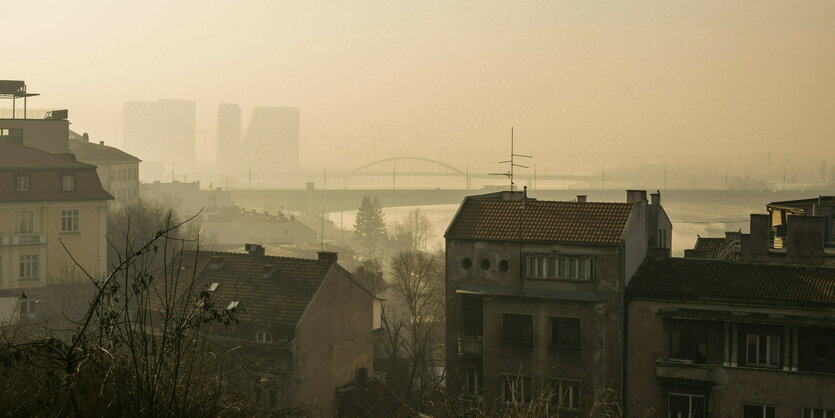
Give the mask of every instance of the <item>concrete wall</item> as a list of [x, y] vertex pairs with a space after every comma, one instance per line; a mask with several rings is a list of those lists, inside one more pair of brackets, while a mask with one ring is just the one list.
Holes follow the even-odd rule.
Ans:
[[[446, 243], [446, 337], [447, 389], [456, 394], [461, 385], [458, 374], [462, 371], [458, 353], [458, 337], [464, 334], [460, 330], [461, 296], [455, 293], [464, 284], [477, 284], [525, 289], [530, 292], [549, 291], [598, 293], [602, 301], [563, 300], [498, 296], [485, 296], [483, 306], [483, 367], [485, 382], [485, 396], [501, 395], [500, 374], [522, 372], [533, 375], [535, 388], [542, 389], [549, 377], [581, 380], [583, 398], [603, 387], [619, 388], [621, 354], [619, 336], [621, 261], [620, 247], [517, 244], [513, 243], [448, 239]], [[527, 279], [525, 262], [527, 254], [592, 256], [594, 260], [594, 275], [591, 281]], [[550, 316], [581, 317], [582, 350], [557, 349], [550, 347]], [[534, 346], [507, 345], [501, 341], [502, 313], [530, 314], [534, 316]], [[462, 262], [466, 257], [473, 263], [467, 269]], [[507, 261], [508, 269], [502, 272], [501, 261]], [[487, 269], [482, 268], [482, 260], [490, 262]]]
[[[833, 318], [835, 310], [821, 310], [722, 305], [702, 303], [682, 303], [636, 300], [629, 303], [629, 330], [628, 347], [629, 355], [628, 394], [629, 416], [644, 416], [645, 411], [653, 411], [650, 416], [667, 416], [666, 399], [668, 392], [705, 391], [710, 417], [741, 417], [743, 403], [756, 403], [776, 406], [776, 415], [780, 417], [801, 417], [801, 408], [814, 408], [835, 409], [835, 398], [832, 391], [835, 386], [835, 374], [725, 366], [718, 359], [720, 355], [724, 360], [724, 351], [718, 353], [715, 347], [708, 350], [708, 365], [686, 365], [669, 362], [669, 347], [668, 324], [674, 319], [666, 319], [657, 315], [658, 310], [664, 308], [682, 308], [724, 310], [743, 310], [747, 312], [782, 315], [807, 315], [822, 318]], [[686, 385], [680, 384], [692, 377], [709, 380], [710, 385], [698, 384]], [[658, 373], [670, 374], [679, 378], [678, 385], [669, 380], [659, 379]], [[657, 371], [658, 360], [665, 371]], [[723, 323], [714, 323], [714, 327], [724, 327]]]
[[299, 383], [297, 389], [288, 397], [293, 402], [314, 402], [319, 415], [332, 415], [335, 408], [335, 388], [352, 381], [357, 370], [362, 367], [373, 370], [373, 342], [372, 338], [374, 305], [374, 298], [347, 277], [335, 269], [332, 269], [309, 305], [297, 327], [294, 349], [295, 356], [294, 369]]

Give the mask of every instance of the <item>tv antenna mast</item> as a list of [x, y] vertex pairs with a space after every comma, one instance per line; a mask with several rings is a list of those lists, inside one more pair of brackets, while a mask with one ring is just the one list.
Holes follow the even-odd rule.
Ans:
[[489, 173], [489, 175], [505, 176], [510, 179], [510, 190], [513, 191], [515, 187], [514, 176], [514, 167], [526, 168], [530, 168], [527, 166], [515, 163], [515, 157], [530, 158], [534, 158], [530, 155], [514, 154], [514, 129], [515, 128], [511, 127], [511, 148], [510, 159], [505, 161], [500, 161], [499, 164], [509, 164], [509, 171], [502, 173]]

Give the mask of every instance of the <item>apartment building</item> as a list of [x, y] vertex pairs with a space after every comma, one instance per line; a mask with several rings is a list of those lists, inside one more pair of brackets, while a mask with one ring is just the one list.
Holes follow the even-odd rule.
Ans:
[[525, 404], [538, 394], [549, 393], [552, 406], [564, 415], [582, 412], [599, 391], [607, 389], [622, 397], [625, 365], [624, 289], [629, 280], [648, 257], [669, 257], [672, 226], [660, 202], [660, 193], [652, 194], [648, 203], [645, 191], [628, 191], [626, 203], [590, 202], [584, 195], [571, 202], [537, 200], [527, 196], [525, 192], [503, 192], [466, 197], [446, 232], [446, 341], [447, 387], [450, 393], [470, 401]]
[[709, 417], [766, 418], [770, 417], [827, 418], [835, 415], [835, 268], [793, 264], [769, 264], [721, 260], [684, 258], [647, 260], [630, 283], [628, 290], [628, 416], [642, 417], [650, 410], [656, 416], [700, 418]]
[[76, 156], [77, 160], [97, 167], [97, 173], [104, 189], [115, 197], [115, 205], [124, 205], [133, 202], [139, 198], [139, 167], [140, 159], [117, 148], [105, 145], [103, 140], [93, 144], [89, 140], [89, 136], [85, 133], [78, 140], [70, 139], [70, 151]]
[[[52, 284], [88, 280], [82, 277], [72, 258], [85, 270], [95, 277], [99, 277], [106, 272], [106, 248], [107, 204], [113, 197], [103, 189], [94, 166], [75, 161], [73, 154], [52, 154], [8, 141], [0, 141], [0, 289], [16, 289], [37, 288]], [[7, 312], [16, 301], [10, 297], [0, 299], [0, 310]]]

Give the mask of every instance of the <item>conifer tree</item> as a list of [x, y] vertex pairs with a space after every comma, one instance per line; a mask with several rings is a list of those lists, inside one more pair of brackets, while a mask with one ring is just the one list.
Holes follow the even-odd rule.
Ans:
[[387, 240], [386, 225], [379, 200], [375, 197], [364, 196], [361, 206], [358, 211], [354, 226], [355, 230], [354, 235], [355, 240], [362, 246], [370, 250], [383, 246]]

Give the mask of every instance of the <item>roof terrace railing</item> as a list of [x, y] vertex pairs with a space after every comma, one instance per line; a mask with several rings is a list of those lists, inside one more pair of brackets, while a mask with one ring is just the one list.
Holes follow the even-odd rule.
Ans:
[[10, 109], [6, 108], [4, 109], [0, 109], [0, 119], [31, 119], [35, 120], [54, 119], [49, 117], [56, 110], [52, 109], [28, 109], [24, 111], [24, 109]]

